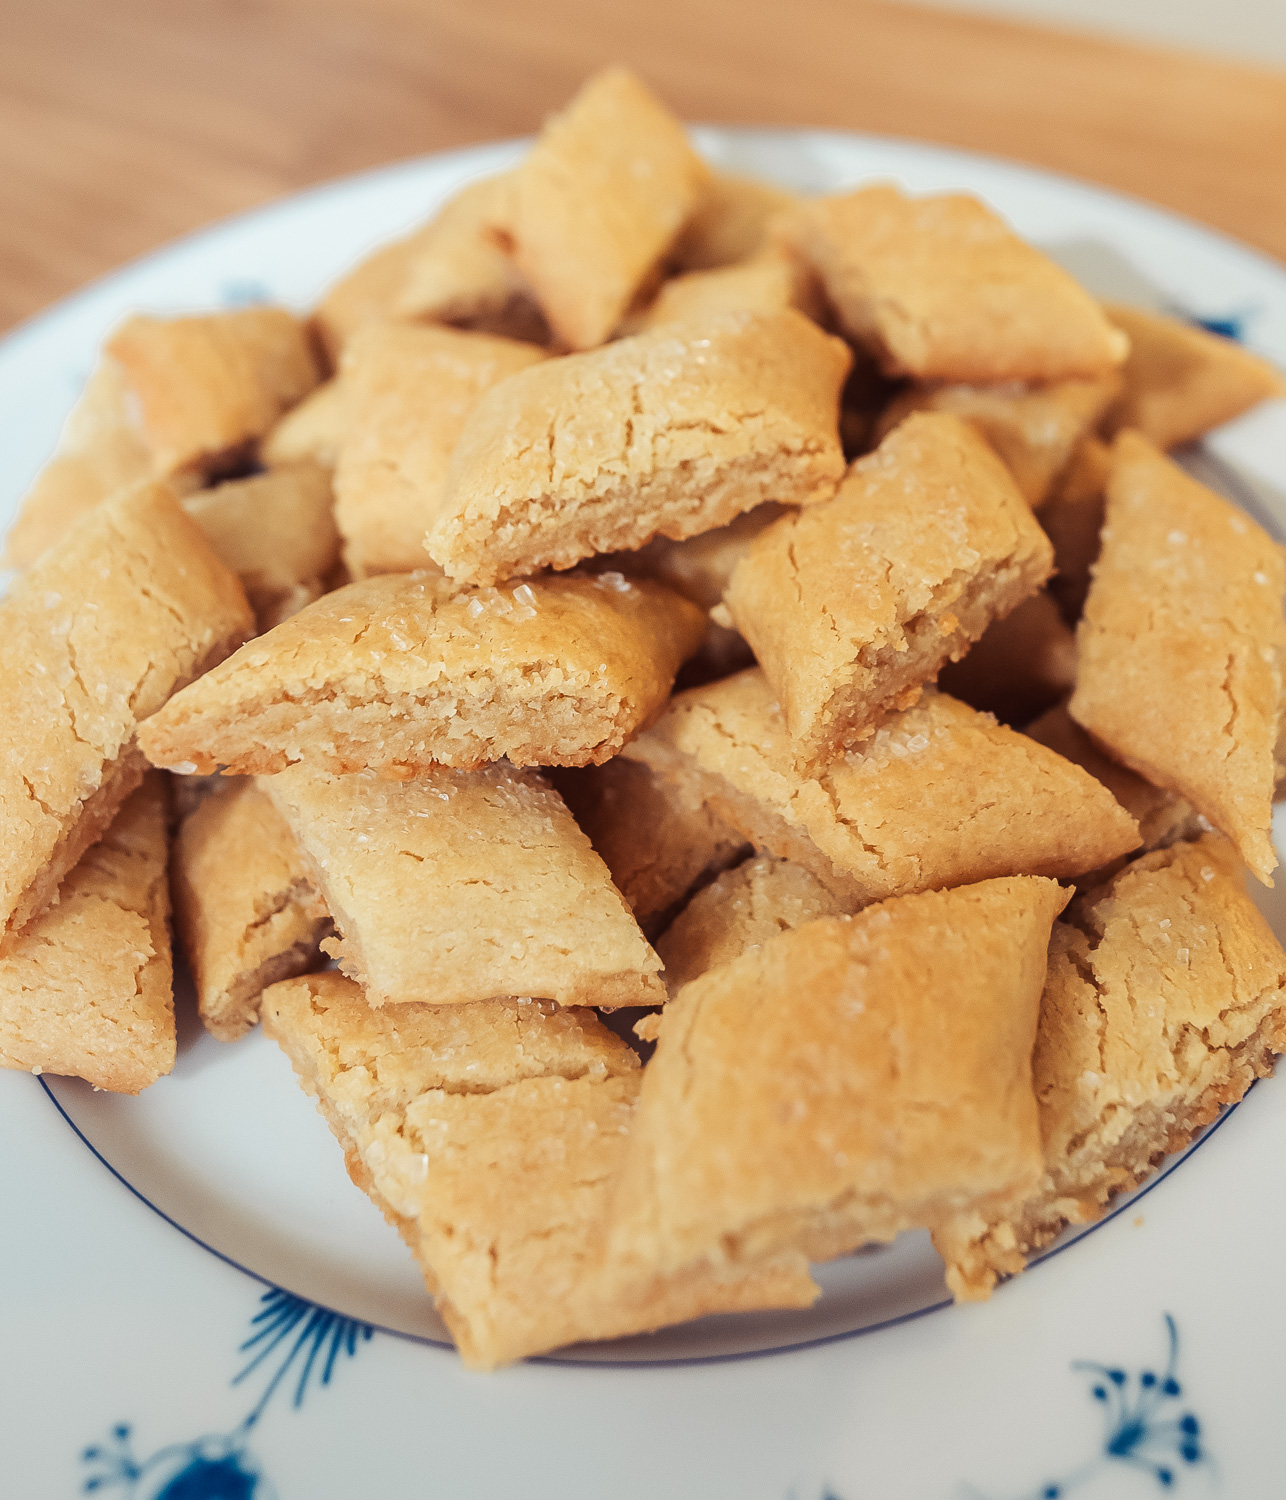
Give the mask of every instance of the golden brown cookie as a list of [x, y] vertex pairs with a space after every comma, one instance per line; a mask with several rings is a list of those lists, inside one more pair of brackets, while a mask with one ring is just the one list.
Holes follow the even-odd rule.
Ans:
[[1147, 851], [1168, 844], [1178, 838], [1196, 838], [1210, 828], [1182, 798], [1149, 782], [1126, 767], [1112, 760], [1070, 716], [1065, 703], [1061, 702], [1024, 727], [1024, 733], [1087, 771], [1105, 786], [1116, 800], [1138, 823], [1143, 850]]
[[624, 339], [589, 353], [552, 360], [520, 373], [482, 396], [468, 418], [450, 464], [442, 510], [426, 542], [431, 557], [460, 582], [490, 583], [552, 566], [561, 570], [594, 553], [639, 548], [658, 534], [679, 540], [715, 528], [768, 500], [800, 505], [830, 498], [844, 471], [838, 433], [838, 396], [851, 359], [845, 346], [795, 311], [725, 314]]
[[344, 538], [344, 561], [355, 578], [386, 572], [405, 572], [430, 565], [424, 538], [442, 508], [448, 463], [471, 411], [486, 390], [546, 357], [534, 345], [449, 328], [379, 323], [356, 334], [345, 351], [342, 373], [347, 424], [335, 474], [336, 519]]
[[1254, 1079], [1272, 1072], [1274, 1055], [1286, 1049], [1286, 954], [1244, 890], [1237, 861], [1226, 839], [1213, 836], [1141, 857], [1108, 883], [1078, 899], [1054, 929], [1033, 1064], [1045, 1169], [1037, 1187], [999, 1215], [976, 1209], [941, 1227], [934, 1240], [948, 1264], [948, 1281], [960, 1299], [987, 1297], [999, 1275], [1019, 1272], [1031, 1252], [1053, 1241], [1065, 1225], [1093, 1221], [1116, 1193], [1130, 1190], [1168, 1153], [1180, 1149], [1227, 1104], [1241, 1098]]
[[1089, 588], [1092, 567], [1098, 556], [1105, 506], [1106, 485], [1111, 466], [1111, 449], [1093, 437], [1083, 442], [1040, 513], [1040, 521], [1054, 548], [1055, 572], [1048, 585], [1069, 625], [1079, 620]]
[[875, 352], [886, 374], [953, 382], [1049, 381], [1100, 376], [1122, 362], [1129, 343], [1071, 276], [1013, 232], [1005, 222], [976, 198], [958, 194], [912, 199], [890, 184], [879, 184], [843, 195], [807, 200], [775, 222], [777, 234], [815, 269], [846, 333]]
[[710, 173], [691, 147], [682, 125], [631, 72], [611, 67], [589, 78], [565, 110], [549, 119], [527, 158], [512, 175], [496, 211], [496, 226], [521, 275], [531, 287], [556, 337], [572, 349], [590, 349], [606, 341], [695, 208]]
[[994, 714], [1001, 722], [1020, 728], [1064, 698], [1074, 687], [1076, 676], [1075, 637], [1048, 591], [1041, 590], [1019, 604], [1006, 616], [994, 621], [963, 659], [945, 664], [937, 679], [940, 688], [977, 709]]
[[124, 798], [139, 784], [146, 764], [133, 743], [138, 721], [161, 706], [171, 693], [221, 660], [253, 631], [253, 617], [238, 579], [219, 561], [166, 484], [147, 483], [105, 502], [83, 518], [12, 585], [0, 605], [0, 921], [10, 936], [53, 899], [63, 877], [106, 830]]
[[784, 720], [763, 674], [756, 669], [676, 696], [663, 718], [623, 752], [677, 783], [691, 800], [701, 800], [757, 847], [805, 866], [851, 906], [895, 895], [1018, 874], [1073, 878], [1139, 846], [1136, 823], [1092, 776], [1052, 752], [931, 688], [914, 708], [891, 718], [861, 750], [833, 762], [815, 779], [798, 774]]
[[1002, 458], [1031, 507], [1041, 508], [1081, 442], [1093, 431], [1121, 389], [1120, 373], [1112, 371], [1102, 376], [1042, 383], [914, 385], [895, 398], [881, 415], [875, 434], [880, 439], [913, 411], [936, 411], [952, 414], [974, 426]]
[[18, 515], [6, 537], [5, 565], [19, 570], [30, 566], [45, 549], [61, 539], [74, 522], [118, 490], [151, 477], [154, 468], [153, 453], [130, 417], [125, 382], [119, 366], [106, 357], [99, 362], [65, 424], [55, 454], [38, 475], [21, 502]]
[[517, 765], [579, 765], [607, 759], [663, 708], [679, 665], [703, 639], [704, 623], [699, 610], [660, 585], [607, 572], [597, 576], [545, 577], [504, 589], [461, 590], [430, 574], [392, 574], [365, 580], [328, 595], [248, 646], [176, 698], [142, 728], [139, 742], [154, 764], [210, 771], [221, 765], [237, 774], [272, 773], [299, 762], [340, 773], [369, 769], [400, 779], [443, 765], [470, 767], [507, 757]]
[[1126, 428], [1136, 429], [1160, 448], [1168, 449], [1193, 441], [1211, 429], [1238, 416], [1263, 400], [1286, 396], [1286, 385], [1278, 369], [1232, 340], [1169, 317], [1110, 302], [1105, 309], [1112, 323], [1130, 339], [1130, 355], [1123, 368], [1124, 390], [1108, 416], [1107, 430], [1110, 435]]
[[270, 468], [310, 460], [329, 470], [335, 470], [340, 449], [348, 432], [347, 404], [344, 386], [338, 377], [333, 377], [312, 391], [277, 422], [260, 444], [260, 458]]
[[974, 430], [954, 416], [916, 412], [891, 433], [875, 453], [854, 463], [833, 501], [782, 519], [756, 538], [734, 570], [724, 598], [730, 621], [744, 634], [783, 706], [800, 770], [816, 769], [867, 739], [888, 715], [911, 706], [945, 662], [961, 657], [994, 619], [1005, 615], [1040, 586], [1052, 568], [1052, 548], [1002, 463]]
[[820, 322], [823, 309], [819, 291], [811, 274], [792, 254], [778, 247], [769, 247], [743, 262], [718, 268], [688, 272], [663, 282], [653, 298], [625, 318], [618, 332], [626, 335], [723, 312], [747, 311], [772, 312], [791, 307]]
[[817, 1291], [798, 1255], [744, 1271], [663, 1278], [645, 1273], [625, 1280], [608, 1261], [605, 1240], [611, 1191], [623, 1159], [638, 1092], [638, 1060], [589, 1010], [560, 1011], [546, 1003], [502, 1000], [449, 1008], [417, 1003], [384, 1013], [370, 1010], [357, 986], [333, 973], [275, 985], [264, 997], [264, 1029], [280, 1043], [344, 1150], [348, 1171], [412, 1248], [466, 1366], [481, 1370], [573, 1342], [619, 1337], [711, 1313], [809, 1305]]
[[320, 939], [330, 930], [328, 914], [289, 829], [269, 797], [249, 779], [203, 798], [182, 821], [174, 841], [171, 869], [175, 924], [196, 988], [200, 1015], [208, 1031], [221, 1041], [235, 1041], [257, 1022], [261, 995], [266, 986], [306, 971], [318, 961]]
[[696, 205], [667, 258], [683, 271], [716, 269], [744, 261], [768, 245], [770, 220], [800, 202], [799, 195], [757, 178], [717, 170], [710, 173]]
[[433, 230], [431, 222], [407, 235], [381, 245], [358, 262], [329, 287], [312, 315], [311, 326], [332, 368], [338, 366], [345, 346], [358, 330], [374, 322], [390, 320], [395, 316], [394, 307], [407, 278], [412, 261], [420, 244], [432, 236]]
[[1030, 1066], [1051, 925], [1068, 896], [1055, 882], [1018, 877], [884, 902], [854, 917], [824, 918], [777, 936], [689, 983], [662, 1013], [657, 1051], [644, 1072], [639, 1108], [617, 1194], [612, 1249], [620, 1260], [671, 1274], [696, 1265], [739, 1266], [793, 1250], [820, 1261], [970, 1208], [983, 1211], [1036, 1183], [1042, 1155]]
[[339, 539], [333, 516], [333, 498], [329, 473], [313, 461], [304, 460], [246, 479], [229, 481], [185, 498], [184, 509], [197, 521], [217, 556], [239, 577], [255, 613], [258, 631], [266, 632], [322, 595], [326, 579], [338, 561]]
[[260, 781], [293, 833], [341, 937], [323, 946], [362, 984], [372, 1005], [426, 1000], [443, 1006], [502, 996], [535, 996], [568, 1005], [644, 1005], [665, 999], [659, 964], [603, 865], [560, 798], [537, 774], [501, 764], [466, 773], [442, 769], [403, 783], [381, 781], [366, 773], [332, 777], [300, 765]]
[[1183, 798], [1232, 839], [1257, 878], [1269, 884], [1278, 860], [1269, 836], [1277, 727], [1282, 698], [1283, 596], [1286, 591], [1286, 559], [1277, 544], [1244, 513], [1191, 478], [1137, 433], [1125, 432], [1115, 440], [1100, 554], [1078, 632], [1078, 678], [1069, 713], [1120, 762]]
[[803, 866], [769, 855], [760, 854], [719, 875], [695, 895], [656, 942], [656, 949], [665, 966], [665, 981], [672, 995], [701, 974], [732, 960], [783, 932], [820, 918], [847, 914], [847, 904]]
[[101, 839], [86, 850], [62, 884], [57, 904], [34, 918], [7, 943], [0, 959], [0, 1066], [81, 1077], [100, 1089], [135, 1094], [173, 1069], [176, 1047], [166, 873], [167, 846], [165, 777], [152, 772], [121, 806]]
[[549, 329], [531, 291], [511, 259], [498, 244], [493, 226], [500, 217], [514, 178], [511, 172], [467, 184], [440, 209], [429, 225], [415, 237], [414, 250], [408, 257], [404, 279], [391, 308], [396, 317], [453, 325], [541, 344], [549, 341]]
[[549, 777], [604, 862], [643, 930], [650, 935], [659, 929], [671, 910], [703, 882], [750, 852], [746, 841], [688, 789], [654, 773], [645, 763], [620, 756], [601, 765], [553, 772]]
[[120, 366], [131, 398], [136, 401], [143, 433], [152, 452], [157, 474], [213, 473], [241, 460], [284, 414], [318, 384], [322, 375], [304, 324], [282, 307], [253, 307], [230, 312], [169, 319], [135, 315], [118, 328], [107, 341], [104, 352]]

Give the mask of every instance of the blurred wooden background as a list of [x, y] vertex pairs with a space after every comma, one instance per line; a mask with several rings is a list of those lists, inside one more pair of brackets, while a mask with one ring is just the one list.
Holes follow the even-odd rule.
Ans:
[[0, 0], [0, 327], [9, 325], [120, 262], [211, 221], [329, 177], [444, 147], [529, 132], [598, 64], [618, 59], [635, 65], [683, 116], [692, 120], [847, 127], [961, 145], [1045, 165], [1114, 186], [1204, 220], [1286, 260], [1286, 74], [1223, 61], [872, 0], [332, 0]]

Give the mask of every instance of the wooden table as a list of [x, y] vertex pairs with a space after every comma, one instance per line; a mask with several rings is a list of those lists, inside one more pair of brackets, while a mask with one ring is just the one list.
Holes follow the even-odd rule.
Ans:
[[2, 0], [0, 33], [0, 328], [121, 262], [191, 229], [319, 180], [434, 149], [531, 131], [595, 67], [614, 58], [634, 65], [689, 120], [847, 127], [955, 144], [1046, 165], [1125, 190], [1204, 220], [1286, 259], [1286, 73], [872, 0], [406, 0]]

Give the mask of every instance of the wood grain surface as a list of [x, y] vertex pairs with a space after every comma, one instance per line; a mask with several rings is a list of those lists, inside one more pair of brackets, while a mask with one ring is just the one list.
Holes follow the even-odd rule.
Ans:
[[365, 0], [0, 0], [0, 328], [135, 255], [208, 222], [324, 179], [434, 149], [529, 132], [595, 67], [614, 59], [635, 65], [688, 120], [844, 127], [960, 145], [1059, 169], [1180, 210], [1286, 259], [1286, 75], [1212, 59], [870, 0]]

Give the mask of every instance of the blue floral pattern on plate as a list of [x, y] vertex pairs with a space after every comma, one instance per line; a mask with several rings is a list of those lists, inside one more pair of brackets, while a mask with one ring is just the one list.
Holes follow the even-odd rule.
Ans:
[[231, 1382], [236, 1387], [263, 1367], [273, 1372], [261, 1395], [243, 1421], [230, 1433], [205, 1435], [191, 1442], [166, 1446], [143, 1461], [134, 1456], [131, 1426], [123, 1423], [115, 1426], [106, 1442], [85, 1448], [81, 1460], [94, 1469], [82, 1486], [87, 1493], [116, 1488], [131, 1500], [275, 1500], [276, 1493], [246, 1442], [274, 1393], [295, 1369], [293, 1406], [300, 1407], [312, 1381], [328, 1386], [340, 1355], [353, 1356], [359, 1344], [374, 1336], [371, 1325], [336, 1313], [275, 1287], [262, 1294], [260, 1310], [252, 1317], [250, 1334], [239, 1347], [239, 1352], [251, 1356]]

